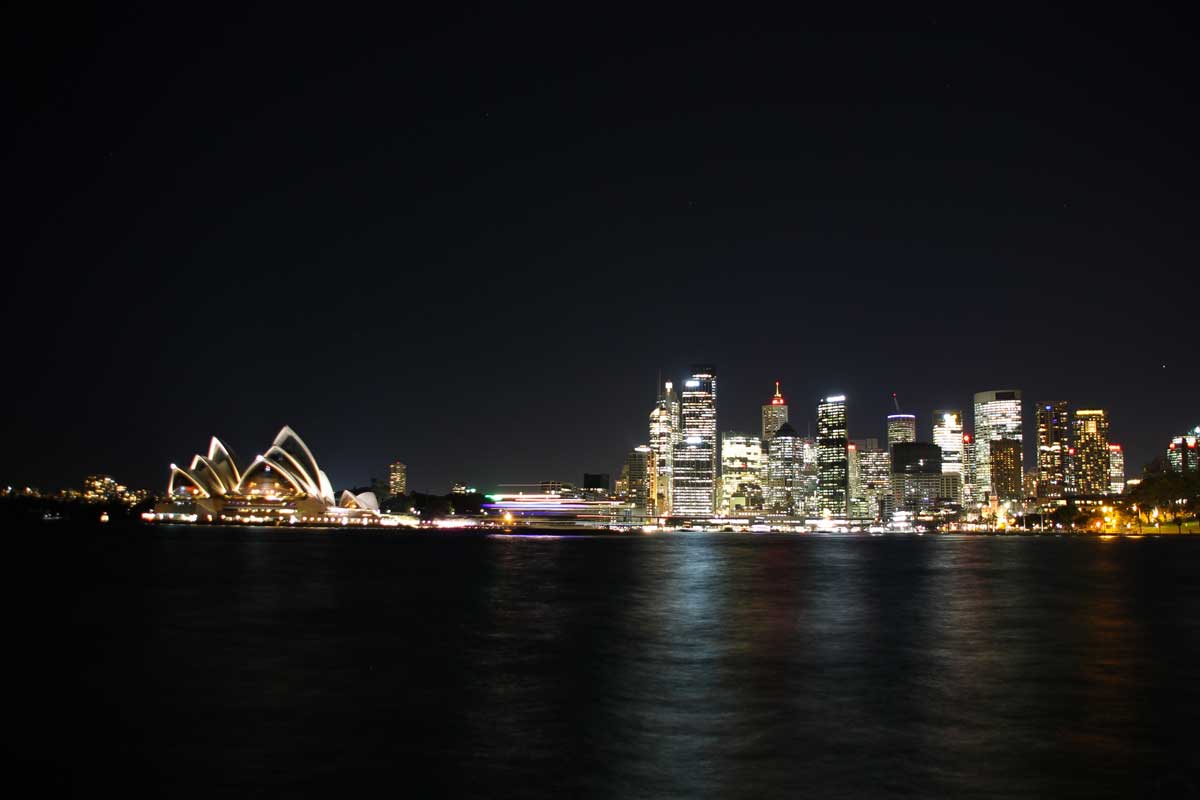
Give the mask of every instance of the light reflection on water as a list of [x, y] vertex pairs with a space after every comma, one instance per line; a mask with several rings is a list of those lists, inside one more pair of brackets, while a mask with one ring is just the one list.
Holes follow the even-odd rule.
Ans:
[[[110, 573], [126, 571], [124, 600], [145, 617], [106, 615], [103, 602], [76, 611], [97, 643], [141, 641], [141, 659], [134, 665], [113, 651], [112, 670], [89, 677], [99, 696], [139, 696], [145, 703], [125, 701], [115, 723], [135, 739], [155, 779], [176, 789], [205, 785], [180, 777], [200, 754], [228, 776], [281, 789], [334, 788], [341, 775], [395, 777], [434, 793], [541, 796], [1100, 796], [1146, 795], [1196, 783], [1196, 758], [1185, 734], [1200, 697], [1191, 678], [1200, 642], [1200, 541], [1101, 541], [1066, 538], [679, 535], [541, 538], [430, 535], [255, 533], [198, 530], [154, 536], [94, 554]], [[144, 548], [150, 567], [136, 574], [123, 548]]]

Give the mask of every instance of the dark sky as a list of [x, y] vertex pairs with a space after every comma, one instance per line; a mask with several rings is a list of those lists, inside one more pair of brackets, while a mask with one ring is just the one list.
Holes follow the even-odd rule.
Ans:
[[1113, 439], [1126, 444], [1132, 474], [1184, 428], [1200, 424], [1196, 274], [1198, 157], [1194, 20], [1138, 4], [1110, 17], [1048, 11], [999, 13], [923, 4], [822, 16], [691, 5], [666, 9], [492, 4], [492, 8], [386, 16], [259, 5], [227, 17], [191, 11], [41, 8], [4, 24], [9, 122], [3, 154], [7, 212], [2, 331], [9, 355], [0, 482], [62, 487], [98, 470], [158, 490], [170, 461], [185, 461], [218, 433], [247, 460], [286, 422], [299, 430], [338, 488], [363, 483], [395, 458], [408, 462], [414, 489], [443, 491], [457, 477], [481, 486], [617, 471], [626, 450], [644, 440], [658, 370], [677, 379], [694, 360], [718, 365], [720, 428], [757, 430], [759, 409], [780, 377], [801, 432], [824, 394], [848, 393], [852, 436], [880, 436], [894, 390], [926, 436], [933, 407], [969, 407], [972, 392], [1003, 387], [1111, 410]]

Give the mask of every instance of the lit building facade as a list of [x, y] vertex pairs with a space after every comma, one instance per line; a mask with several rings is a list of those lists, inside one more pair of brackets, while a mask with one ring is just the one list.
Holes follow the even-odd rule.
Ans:
[[1037, 432], [1037, 497], [1042, 498], [1058, 498], [1067, 494], [1068, 452], [1070, 448], [1068, 403], [1060, 400], [1038, 402], [1035, 417]]
[[762, 482], [764, 470], [762, 439], [748, 434], [735, 432], [723, 432], [721, 438], [721, 511], [727, 514], [735, 510], [761, 508], [763, 495]]
[[961, 473], [963, 456], [963, 417], [960, 409], [938, 409], [933, 412], [932, 438], [934, 444], [940, 448], [943, 473]]
[[654, 452], [655, 466], [655, 477], [654, 486], [657, 514], [664, 515], [671, 513], [672, 503], [674, 450], [681, 440], [680, 415], [680, 403], [672, 382], [664, 383], [654, 409], [650, 412], [649, 431], [649, 445]]
[[992, 486], [990, 494], [1000, 501], [1015, 501], [1023, 497], [1022, 442], [1018, 440], [1002, 438], [990, 441], [991, 475]]
[[761, 410], [762, 420], [762, 427], [761, 440], [764, 444], [768, 442], [774, 434], [784, 423], [788, 422], [788, 407], [785, 400], [780, 391], [780, 381], [775, 381], [775, 394], [768, 403], [763, 405]]
[[704, 516], [714, 514], [719, 497], [717, 489], [717, 400], [715, 368], [709, 365], [693, 366], [692, 376], [685, 381], [681, 404], [681, 440], [674, 449], [672, 513], [677, 516]]
[[890, 453], [886, 450], [877, 448], [866, 448], [858, 446], [856, 457], [858, 468], [858, 492], [866, 513], [854, 516], [866, 516], [881, 520], [886, 519], [890, 514], [892, 507], [891, 460]]
[[916, 512], [926, 511], [934, 507], [942, 497], [943, 485], [943, 474], [940, 448], [934, 444], [926, 442], [898, 442], [891, 446], [893, 503], [895, 509]]
[[1076, 492], [1081, 495], [1102, 495], [1108, 493], [1110, 484], [1109, 471], [1109, 452], [1108, 443], [1109, 423], [1105, 411], [1101, 409], [1076, 409], [1072, 422], [1075, 455], [1074, 466]]
[[[992, 450], [992, 442], [999, 440], [1023, 441], [1022, 397], [1020, 390], [1005, 389], [975, 393], [974, 398], [975, 430], [975, 460], [976, 464], [975, 501], [981, 502], [993, 494], [999, 494], [994, 485]], [[1016, 487], [1007, 496], [1020, 495], [1024, 469], [1019, 469]]]
[[1200, 471], [1200, 426], [1196, 426], [1192, 431], [1173, 438], [1169, 444], [1166, 453], [1166, 465], [1168, 470], [1181, 473]]
[[653, 493], [655, 468], [655, 460], [653, 450], [647, 445], [638, 445], [627, 456], [623, 471], [626, 482], [625, 499], [639, 515], [654, 515], [654, 497]]
[[889, 450], [897, 443], [916, 442], [916, 419], [914, 415], [910, 414], [896, 413], [887, 416], [887, 441]]
[[390, 495], [397, 496], [406, 494], [407, 488], [407, 469], [405, 464], [398, 461], [389, 465], [389, 471], [388, 490]]
[[790, 514], [803, 514], [806, 499], [803, 472], [802, 440], [790, 424], [785, 422], [775, 432], [768, 446], [768, 480], [764, 499], [766, 508], [773, 513]]
[[1120, 494], [1124, 492], [1125, 486], [1125, 461], [1122, 445], [1114, 443], [1109, 443], [1109, 493], [1114, 494]]
[[976, 447], [973, 434], [964, 432], [962, 439], [963, 444], [962, 459], [961, 501], [964, 506], [974, 506], [978, 503], [977, 486], [977, 468]]
[[846, 516], [848, 509], [848, 440], [846, 396], [839, 395], [825, 398], [819, 403], [817, 411], [818, 488], [819, 513], [837, 518]]

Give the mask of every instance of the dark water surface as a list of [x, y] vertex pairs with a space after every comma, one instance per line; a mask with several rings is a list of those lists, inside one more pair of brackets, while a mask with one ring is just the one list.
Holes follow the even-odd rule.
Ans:
[[568, 797], [1000, 797], [1191, 796], [1199, 783], [1200, 541], [1191, 538], [1126, 540], [975, 537], [850, 537], [689, 534], [527, 539], [456, 535], [166, 528], [88, 533], [50, 527], [30, 531], [40, 545], [8, 568], [22, 646], [8, 651], [30, 668], [14, 686], [20, 708], [15, 754], [56, 787], [160, 796], [354, 794]]

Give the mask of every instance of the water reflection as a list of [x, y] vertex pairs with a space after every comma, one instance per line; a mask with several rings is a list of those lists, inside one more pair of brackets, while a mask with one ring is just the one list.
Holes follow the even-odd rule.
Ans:
[[[137, 596], [144, 618], [94, 615], [83, 635], [144, 643], [137, 693], [123, 688], [115, 735], [134, 742], [157, 789], [206, 785], [196, 763], [233, 784], [335, 792], [349, 774], [435, 796], [955, 796], [1145, 796], [1196, 783], [1196, 757], [1187, 735], [1200, 694], [1192, 677], [1200, 646], [1200, 542], [981, 537], [857, 537], [697, 535], [539, 539], [404, 535], [241, 534], [197, 529], [185, 537], [155, 537], [148, 560], [97, 551], [103, 573], [146, 583]], [[87, 679], [97, 692], [133, 684], [110, 656]]]

